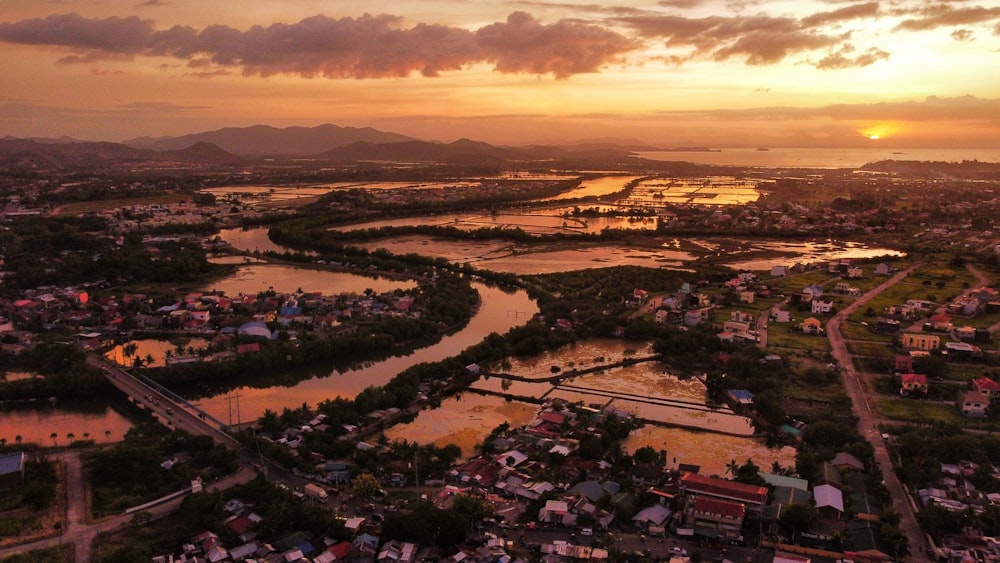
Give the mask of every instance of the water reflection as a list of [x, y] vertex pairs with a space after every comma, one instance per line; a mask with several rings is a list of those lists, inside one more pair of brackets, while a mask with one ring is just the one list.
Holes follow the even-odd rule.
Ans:
[[[131, 426], [130, 422], [122, 415], [110, 407], [102, 406], [92, 411], [75, 410], [58, 406], [54, 407], [45, 406], [41, 408], [5, 410], [0, 412], [2, 423], [0, 427], [0, 438], [5, 439], [7, 444], [15, 445], [19, 435], [22, 443], [34, 443], [44, 446], [67, 446], [70, 442], [70, 433], [77, 440], [92, 439], [98, 444], [121, 439]], [[52, 432], [56, 434], [55, 440], [51, 436]]]
[[[353, 370], [328, 372], [325, 376], [305, 380], [291, 387], [276, 387], [260, 389], [243, 387], [231, 392], [198, 400], [200, 407], [222, 421], [243, 422], [257, 420], [267, 408], [279, 413], [286, 407], [295, 407], [304, 404], [314, 406], [323, 400], [338, 397], [353, 398], [368, 386], [385, 384], [397, 374], [409, 367], [422, 362], [436, 362], [457, 354], [468, 347], [479, 343], [491, 333], [505, 334], [510, 328], [523, 325], [538, 312], [537, 306], [523, 290], [510, 293], [474, 282], [473, 287], [480, 293], [482, 304], [478, 312], [462, 330], [443, 339], [439, 343], [404, 356], [394, 357]], [[313, 272], [300, 272], [299, 284], [309, 285], [308, 278]]]
[[794, 466], [795, 448], [790, 446], [770, 448], [758, 440], [678, 428], [669, 428], [648, 425], [636, 431], [625, 440], [623, 446], [630, 454], [641, 447], [650, 446], [658, 451], [667, 450], [668, 465], [674, 466], [678, 463], [692, 464], [701, 466], [701, 474], [726, 476], [725, 465], [734, 459], [741, 464], [749, 458], [763, 471], [769, 472], [773, 463], [777, 462], [784, 467]]
[[538, 409], [537, 405], [509, 400], [494, 396], [487, 396], [466, 392], [444, 400], [440, 408], [421, 411], [416, 419], [408, 424], [395, 426], [386, 431], [386, 436], [391, 440], [407, 440], [423, 444], [432, 443], [437, 446], [452, 444], [458, 445], [462, 450], [464, 456], [471, 457], [475, 452], [475, 447], [496, 427], [506, 421], [512, 427], [522, 426], [533, 420]]
[[206, 348], [208, 344], [207, 340], [200, 338], [170, 340], [144, 339], [130, 341], [116, 346], [105, 354], [106, 358], [123, 366], [130, 367], [134, 365], [136, 357], [140, 359], [144, 367], [161, 367], [170, 361], [182, 359], [186, 356], [195, 356], [197, 352]]
[[255, 295], [262, 291], [273, 290], [280, 293], [292, 293], [300, 289], [307, 292], [319, 292], [325, 295], [333, 295], [347, 292], [360, 293], [369, 288], [379, 293], [400, 289], [414, 288], [417, 284], [412, 280], [406, 280], [370, 277], [347, 273], [305, 269], [276, 265], [253, 265], [240, 268], [234, 275], [213, 282], [203, 289], [207, 291], [220, 291], [231, 297], [240, 294]]

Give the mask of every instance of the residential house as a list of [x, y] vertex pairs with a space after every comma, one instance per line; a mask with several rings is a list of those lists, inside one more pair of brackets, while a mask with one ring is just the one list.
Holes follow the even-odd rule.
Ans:
[[759, 514], [767, 502], [768, 492], [767, 487], [753, 485], [731, 481], [714, 477], [709, 477], [694, 473], [684, 473], [681, 478], [680, 483], [681, 490], [693, 497], [703, 496], [718, 499], [739, 502], [746, 505], [748, 514]]
[[845, 275], [847, 279], [855, 279], [863, 277], [863, 272], [862, 268], [858, 267], [848, 267]]
[[973, 379], [972, 384], [973, 389], [982, 393], [987, 397], [990, 402], [995, 402], [1000, 401], [1000, 383], [988, 377], [981, 377]]
[[0, 456], [0, 490], [8, 489], [20, 486], [24, 483], [25, 471], [25, 456], [24, 452], [17, 452]]
[[987, 414], [987, 410], [990, 404], [989, 398], [983, 393], [977, 390], [969, 390], [960, 394], [959, 402], [959, 406], [963, 415], [968, 418], [985, 418]]
[[836, 487], [830, 484], [825, 484], [814, 487], [813, 494], [816, 509], [822, 514], [834, 516], [839, 520], [844, 511], [844, 501], [842, 491]]
[[925, 374], [907, 373], [900, 375], [900, 394], [903, 396], [908, 396], [912, 394], [926, 395], [928, 388], [927, 376]]
[[790, 322], [790, 312], [779, 308], [773, 308], [770, 315], [772, 321], [781, 323], [785, 323]]
[[739, 293], [739, 299], [740, 303], [749, 304], [754, 304], [755, 293], [752, 291], [743, 291]]
[[771, 267], [770, 273], [771, 277], [784, 277], [788, 275], [788, 267], [784, 265], [776, 265]]
[[822, 335], [824, 332], [821, 321], [813, 317], [809, 317], [800, 324], [799, 327], [802, 332], [806, 334], [817, 335]]
[[885, 263], [880, 263], [875, 266], [874, 273], [877, 275], [884, 275], [886, 276], [891, 275], [892, 270], [891, 266]]
[[746, 504], [739, 502], [703, 496], [699, 496], [694, 499], [691, 515], [693, 519], [695, 534], [715, 537], [735, 539], [739, 537], [746, 511]]
[[685, 313], [684, 320], [684, 324], [691, 327], [699, 325], [709, 319], [711, 309], [706, 307], [690, 310]]
[[737, 321], [725, 321], [723, 324], [723, 330], [731, 332], [735, 336], [741, 338], [746, 338], [749, 334], [750, 327], [749, 323]]
[[832, 465], [842, 472], [851, 471], [864, 472], [864, 465], [858, 458], [847, 452], [838, 452], [831, 462]]
[[832, 301], [824, 300], [817, 300], [815, 299], [811, 301], [811, 312], [814, 314], [827, 314], [832, 312], [834, 304]]
[[930, 317], [927, 324], [930, 330], [942, 332], [949, 332], [953, 327], [950, 316], [944, 314], [935, 314]]
[[904, 333], [901, 337], [901, 343], [904, 348], [908, 350], [919, 350], [928, 351], [935, 350], [940, 348], [940, 337], [936, 335], [930, 335], [919, 333]]

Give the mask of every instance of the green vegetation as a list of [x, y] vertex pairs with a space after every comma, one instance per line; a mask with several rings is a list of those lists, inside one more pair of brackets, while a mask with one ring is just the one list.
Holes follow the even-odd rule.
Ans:
[[31, 550], [22, 554], [12, 555], [4, 558], [3, 563], [75, 563], [73, 545], [60, 545], [55, 547]]
[[[208, 481], [237, 470], [237, 458], [235, 452], [221, 445], [216, 445], [209, 436], [192, 436], [179, 431], [171, 432], [153, 421], [136, 425], [127, 432], [122, 442], [110, 448], [84, 453], [84, 462], [92, 489], [91, 509], [95, 517], [116, 513], [188, 487], [195, 477]], [[169, 459], [176, 463], [169, 470], [160, 465]]]

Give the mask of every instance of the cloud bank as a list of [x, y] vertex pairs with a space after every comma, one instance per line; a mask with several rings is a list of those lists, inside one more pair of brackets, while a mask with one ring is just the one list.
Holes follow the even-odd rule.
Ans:
[[514, 12], [505, 20], [474, 31], [441, 25], [419, 24], [410, 28], [401, 28], [401, 18], [390, 15], [335, 18], [319, 15], [291, 24], [277, 23], [240, 30], [224, 25], [212, 25], [200, 30], [182, 25], [159, 31], [152, 20], [142, 20], [135, 16], [89, 19], [76, 14], [63, 14], [0, 24], [0, 40], [12, 43], [61, 47], [75, 51], [59, 62], [72, 63], [140, 56], [168, 56], [191, 61], [209, 61], [216, 65], [241, 67], [244, 75], [294, 74], [306, 77], [351, 78], [376, 78], [406, 76], [415, 71], [427, 77], [481, 63], [491, 63], [499, 73], [551, 74], [560, 79], [581, 73], [591, 73], [640, 47], [639, 43], [600, 26], [572, 21], [544, 25], [525, 12]]

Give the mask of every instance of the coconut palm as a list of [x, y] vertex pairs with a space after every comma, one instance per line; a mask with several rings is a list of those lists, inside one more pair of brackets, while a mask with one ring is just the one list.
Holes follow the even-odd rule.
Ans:
[[15, 443], [19, 446], [20, 446], [23, 440], [23, 437], [20, 435], [16, 435], [15, 438]]
[[110, 440], [112, 433], [111, 431], [106, 429], [105, 432], [106, 440], [110, 441]]
[[50, 438], [52, 439], [54, 447], [57, 447], [57, 439], [58, 435], [55, 431], [50, 434]]

